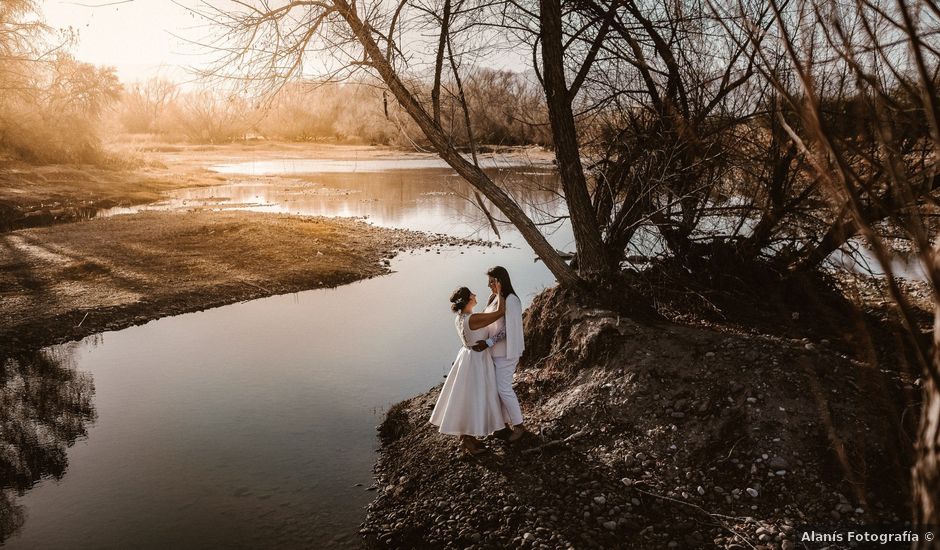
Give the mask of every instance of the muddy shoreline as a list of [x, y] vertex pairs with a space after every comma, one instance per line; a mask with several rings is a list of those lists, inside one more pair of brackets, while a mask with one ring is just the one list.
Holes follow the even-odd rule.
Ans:
[[389, 273], [390, 260], [398, 254], [418, 248], [466, 245], [472, 242], [406, 230], [379, 228], [354, 219], [288, 216], [237, 211], [199, 212], [148, 212], [0, 234], [0, 315], [6, 320], [0, 329], [0, 350], [31, 349], [77, 339], [106, 330], [117, 330], [163, 317], [274, 295], [336, 286]]

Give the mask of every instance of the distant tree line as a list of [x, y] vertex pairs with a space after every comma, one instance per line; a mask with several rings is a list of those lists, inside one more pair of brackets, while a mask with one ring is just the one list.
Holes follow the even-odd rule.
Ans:
[[[427, 145], [426, 139], [406, 114], [378, 88], [358, 82], [335, 83], [310, 81], [289, 82], [263, 101], [236, 92], [212, 91], [208, 89], [185, 90], [168, 79], [154, 78], [126, 87], [117, 110], [122, 129], [130, 133], [154, 134], [166, 140], [199, 143], [224, 143], [242, 139], [249, 136], [290, 141], [334, 141], [406, 146]], [[518, 73], [478, 68], [466, 83], [470, 120], [482, 143], [497, 145], [550, 144], [549, 132], [538, 88]], [[458, 104], [452, 100], [445, 107], [446, 116], [455, 133], [466, 136], [466, 120]]]

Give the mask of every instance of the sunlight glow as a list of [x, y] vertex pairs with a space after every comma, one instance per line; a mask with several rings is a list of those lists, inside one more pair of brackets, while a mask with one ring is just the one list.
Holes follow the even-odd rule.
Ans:
[[63, 30], [72, 29], [78, 33], [77, 43], [70, 49], [79, 60], [95, 64], [115, 67], [122, 82], [141, 80], [157, 75], [173, 79], [186, 79], [186, 68], [209, 61], [204, 54], [194, 53], [197, 49], [186, 40], [195, 40], [203, 22], [186, 9], [199, 5], [198, 0], [180, 0], [176, 2], [165, 0], [137, 0], [117, 4], [105, 2], [80, 2], [61, 0], [53, 0], [42, 3], [43, 14], [47, 23], [54, 28]]

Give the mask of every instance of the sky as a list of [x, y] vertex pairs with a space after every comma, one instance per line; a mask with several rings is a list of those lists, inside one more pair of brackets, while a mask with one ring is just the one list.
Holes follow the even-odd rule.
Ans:
[[[129, 83], [159, 76], [179, 82], [193, 81], [195, 77], [186, 69], [207, 66], [212, 62], [212, 53], [194, 43], [205, 39], [210, 33], [205, 20], [192, 13], [188, 8], [206, 7], [203, 0], [45, 0], [41, 4], [44, 19], [52, 28], [63, 29], [71, 28], [78, 32], [77, 43], [70, 49], [77, 59], [93, 64], [114, 67], [122, 82]], [[522, 71], [528, 62], [528, 52], [524, 51], [523, 56], [502, 54], [485, 58], [485, 66]]]
[[70, 49], [77, 59], [90, 63], [115, 67], [122, 81], [131, 82], [159, 75], [177, 80], [187, 78], [185, 68], [207, 62], [205, 55], [194, 54], [194, 46], [173, 35], [180, 35], [198, 41], [203, 23], [185, 8], [198, 6], [199, 0], [180, 0], [176, 3], [169, 0], [136, 0], [118, 3], [113, 0], [44, 0], [41, 4], [44, 18], [47, 24], [57, 29], [74, 28], [78, 33], [78, 42]]

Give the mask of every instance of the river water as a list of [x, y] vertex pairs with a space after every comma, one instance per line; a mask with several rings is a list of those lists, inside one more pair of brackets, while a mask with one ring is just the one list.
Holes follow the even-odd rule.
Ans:
[[[339, 287], [272, 297], [164, 319], [40, 351], [39, 359], [65, 374], [54, 378], [86, 377], [95, 388], [65, 382], [48, 390], [61, 397], [52, 415], [85, 433], [76, 438], [50, 429], [35, 437], [37, 449], [58, 448], [68, 463], [57, 476], [54, 468], [21, 496], [10, 496], [0, 512], [20, 517], [21, 526], [5, 541], [6, 548], [192, 548], [355, 547], [363, 509], [373, 497], [371, 471], [377, 445], [375, 428], [390, 405], [440, 384], [458, 348], [447, 297], [456, 286], [465, 285], [485, 297], [488, 267], [505, 265], [524, 304], [555, 280], [512, 229], [502, 228], [502, 241], [514, 247], [467, 247], [405, 253], [393, 261], [391, 275]], [[231, 207], [267, 211], [366, 217], [371, 223], [484, 238], [494, 237], [465, 197], [469, 191], [447, 169], [403, 165], [377, 172], [356, 169], [285, 177], [279, 167], [248, 165], [218, 168], [235, 177], [231, 185], [182, 191], [157, 208]], [[552, 184], [549, 170], [506, 169], [496, 177]], [[551, 206], [551, 193], [527, 190], [529, 201]], [[570, 248], [570, 234], [563, 229], [551, 237], [558, 248]], [[88, 399], [94, 411], [77, 413], [73, 400]], [[29, 425], [30, 409], [19, 422]]]

